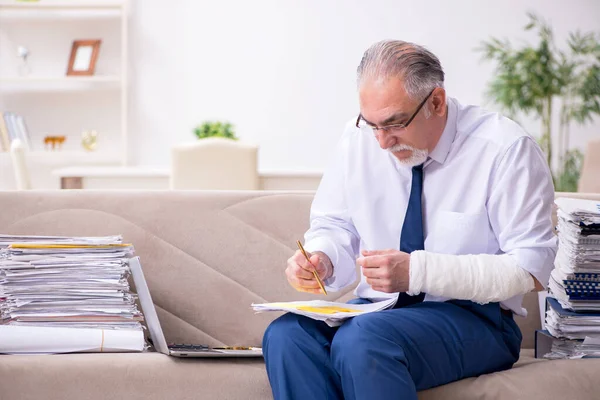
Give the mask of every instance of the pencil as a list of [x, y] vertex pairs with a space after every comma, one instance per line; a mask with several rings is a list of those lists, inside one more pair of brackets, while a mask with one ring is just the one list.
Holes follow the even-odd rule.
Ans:
[[300, 241], [298, 240], [297, 239], [297, 244], [301, 252], [302, 252], [306, 259], [313, 267], [314, 268], [312, 272], [320, 287], [324, 294], [327, 295], [327, 292], [325, 288], [323, 283], [317, 273], [316, 268], [312, 263], [309, 258]]

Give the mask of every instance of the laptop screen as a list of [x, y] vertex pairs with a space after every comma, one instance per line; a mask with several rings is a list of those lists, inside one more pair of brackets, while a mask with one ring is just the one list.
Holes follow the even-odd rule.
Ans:
[[129, 264], [142, 310], [149, 330], [149, 334], [157, 351], [168, 355], [169, 351], [165, 337], [163, 332], [144, 276], [138, 256], [129, 259]]

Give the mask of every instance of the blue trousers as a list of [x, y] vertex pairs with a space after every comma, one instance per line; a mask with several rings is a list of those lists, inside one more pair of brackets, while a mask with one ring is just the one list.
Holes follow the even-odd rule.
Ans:
[[[323, 322], [289, 313], [273, 321], [266, 331], [263, 340], [263, 349], [268, 376], [275, 399], [389, 399], [416, 400], [418, 391], [466, 378], [510, 368], [518, 359], [522, 335], [512, 316], [502, 313], [498, 303], [482, 305], [467, 301], [449, 301], [445, 302], [424, 302], [410, 306], [372, 313], [350, 319], [337, 328], [330, 327]], [[369, 300], [355, 299], [352, 303], [363, 303]]]

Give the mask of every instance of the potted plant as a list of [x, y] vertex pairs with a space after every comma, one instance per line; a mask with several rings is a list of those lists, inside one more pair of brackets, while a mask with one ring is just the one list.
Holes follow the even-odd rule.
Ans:
[[215, 122], [207, 121], [195, 127], [193, 131], [199, 140], [200, 139], [211, 137], [220, 137], [229, 139], [234, 140], [239, 140], [235, 134], [234, 128], [232, 124], [227, 122]]
[[[565, 51], [555, 45], [552, 28], [547, 23], [533, 13], [528, 13], [529, 23], [525, 26], [525, 30], [537, 30], [538, 45], [515, 48], [508, 41], [495, 38], [483, 42], [478, 51], [483, 53], [483, 59], [497, 62], [495, 77], [488, 83], [487, 96], [512, 118], [517, 119], [519, 114], [526, 115], [533, 115], [541, 120], [541, 133], [538, 140], [547, 157], [547, 161], [551, 169], [556, 191], [576, 191], [583, 156], [579, 150], [570, 148], [570, 127], [572, 122], [583, 124], [592, 122], [594, 115], [600, 115], [600, 34], [594, 32], [584, 33], [578, 32], [570, 33]], [[552, 133], [552, 116], [557, 103], [559, 104], [559, 128], [557, 139]], [[557, 168], [553, 168], [553, 159], [555, 155], [558, 162]]]

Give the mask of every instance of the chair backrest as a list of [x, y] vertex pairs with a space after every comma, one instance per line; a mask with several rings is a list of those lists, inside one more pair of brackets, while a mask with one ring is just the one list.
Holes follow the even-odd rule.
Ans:
[[589, 141], [587, 145], [580, 177], [578, 188], [578, 192], [595, 193], [600, 193], [600, 140]]
[[171, 170], [170, 189], [237, 190], [257, 190], [259, 183], [257, 168], [257, 159], [258, 147], [223, 138], [205, 138], [195, 142], [177, 145], [172, 148], [171, 155]]
[[26, 161], [25, 149], [24, 145], [20, 139], [13, 139], [11, 143], [10, 153], [16, 182], [16, 186], [18, 190], [26, 190], [31, 189], [31, 181], [29, 172]]

